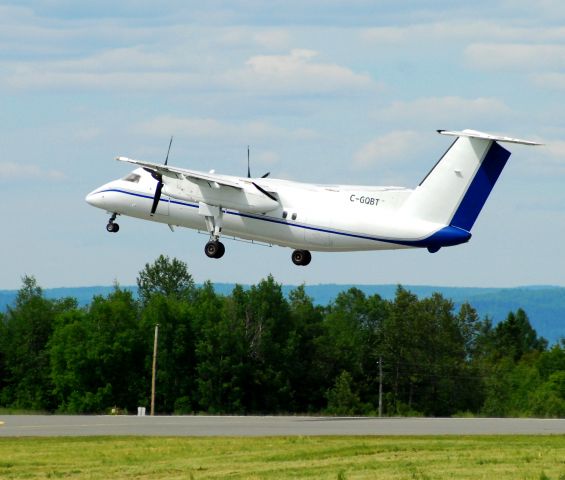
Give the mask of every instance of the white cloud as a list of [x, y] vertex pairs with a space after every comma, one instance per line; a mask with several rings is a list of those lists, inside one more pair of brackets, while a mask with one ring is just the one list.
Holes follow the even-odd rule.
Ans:
[[560, 90], [565, 90], [565, 73], [544, 73], [542, 74], [535, 74], [531, 77], [534, 83], [539, 87]]
[[257, 162], [262, 165], [269, 165], [269, 166], [278, 164], [280, 160], [280, 159], [279, 155], [275, 152], [269, 151], [261, 151], [263, 152], [259, 152], [256, 156]]
[[50, 180], [61, 180], [65, 178], [64, 173], [53, 170], [47, 171], [36, 165], [25, 164], [10, 162], [0, 162], [0, 181], [20, 179], [40, 178]]
[[287, 48], [291, 41], [291, 37], [290, 33], [286, 30], [278, 29], [269, 29], [260, 31], [254, 34], [253, 37], [257, 44], [265, 48], [274, 49]]
[[3, 66], [4, 74], [0, 80], [6, 87], [17, 89], [87, 89], [106, 90], [110, 89], [125, 90], [152, 90], [164, 88], [177, 88], [203, 84], [202, 75], [190, 71], [185, 62], [175, 61], [175, 52], [164, 54], [147, 51], [139, 47], [129, 47], [127, 48], [113, 48], [79, 58], [60, 60], [37, 60], [5, 62]]
[[502, 44], [490, 43], [482, 43], [478, 44], [472, 44], [467, 47], [465, 51], [465, 55], [467, 60], [472, 66], [484, 69], [493, 70], [507, 70], [530, 71], [542, 68], [552, 70], [565, 68], [565, 45], [551, 44], [544, 44], [506, 43]]
[[287, 55], [259, 55], [249, 58], [244, 69], [227, 73], [224, 77], [224, 82], [239, 88], [250, 89], [256, 92], [291, 94], [325, 94], [339, 92], [358, 93], [378, 86], [369, 75], [356, 73], [345, 67], [336, 64], [316, 62], [315, 60], [319, 53], [313, 50], [303, 49], [294, 49]]
[[562, 0], [536, 0], [535, 5], [529, 0], [501, 0], [500, 3], [503, 8], [507, 9], [516, 14], [516, 13], [530, 17], [535, 16], [535, 18], [549, 20], [554, 23], [559, 19], [565, 17], [565, 9]]
[[443, 22], [438, 22], [415, 24], [404, 26], [386, 26], [363, 29], [360, 34], [361, 38], [368, 42], [381, 44], [424, 43], [443, 41], [475, 41], [479, 33], [483, 40], [500, 41], [508, 42], [513, 41], [524, 42], [528, 41], [537, 42], [552, 42], [565, 40], [565, 27], [539, 26], [516, 26], [502, 20], [494, 21], [489, 20], [467, 21], [459, 21], [450, 19]]
[[85, 127], [77, 130], [75, 134], [76, 137], [79, 141], [88, 142], [92, 141], [100, 137], [102, 133], [101, 129], [97, 127]]
[[556, 179], [565, 176], [565, 141], [561, 140], [553, 140], [539, 140], [544, 146], [537, 147], [531, 152], [527, 152], [521, 156], [525, 159], [522, 169], [528, 177], [537, 176], [549, 177]]
[[561, 140], [556, 141], [548, 141], [545, 145], [545, 149], [549, 155], [556, 157], [560, 159], [563, 166], [565, 169], [565, 141]]
[[503, 102], [495, 98], [486, 98], [482, 97], [471, 99], [453, 96], [431, 97], [421, 98], [411, 101], [397, 101], [375, 113], [374, 117], [403, 122], [412, 124], [421, 122], [434, 123], [439, 128], [443, 124], [449, 124], [446, 128], [452, 128], [454, 120], [459, 125], [480, 120], [486, 117], [503, 116], [511, 113], [510, 108]]
[[133, 72], [99, 73], [63, 72], [44, 71], [40, 68], [28, 70], [24, 68], [17, 73], [5, 77], [2, 83], [7, 87], [15, 89], [64, 90], [105, 90], [128, 91], [157, 91], [165, 89], [179, 89], [202, 88], [203, 83], [200, 76], [188, 74], [164, 72], [151, 72], [137, 73]]
[[152, 91], [164, 89], [196, 90], [251, 91], [256, 94], [290, 95], [315, 94], [356, 94], [378, 86], [369, 75], [356, 73], [345, 67], [331, 63], [315, 62], [318, 52], [312, 50], [296, 49], [285, 55], [259, 55], [250, 57], [243, 68], [232, 70], [222, 65], [208, 65], [200, 59], [185, 57], [179, 49], [163, 53], [150, 51], [137, 47], [111, 49], [81, 58], [52, 61], [13, 61], [0, 64], [5, 73], [0, 78], [0, 84], [12, 89], [71, 89], [132, 91]]
[[422, 140], [422, 135], [413, 131], [396, 131], [385, 134], [374, 139], [362, 146], [355, 154], [353, 158], [353, 164], [357, 167], [363, 169], [375, 166], [385, 167], [389, 167], [394, 164], [398, 160], [408, 156]]
[[345, 66], [314, 59], [319, 53], [312, 50], [296, 49], [287, 54], [255, 55], [256, 51], [289, 49], [293, 41], [291, 30], [278, 27], [244, 26], [196, 26], [181, 19], [176, 23], [169, 18], [164, 22], [150, 23], [133, 20], [127, 22], [120, 18], [51, 18], [41, 17], [32, 9], [0, 6], [0, 52], [6, 53], [0, 61], [0, 87], [22, 90], [82, 90], [153, 91], [161, 89], [186, 90], [243, 90], [266, 94], [289, 94], [350, 92], [355, 93], [377, 86], [368, 74], [354, 72]]
[[135, 133], [160, 136], [175, 135], [181, 135], [185, 137], [202, 137], [248, 139], [283, 138], [288, 138], [296, 140], [309, 140], [317, 137], [317, 133], [312, 130], [304, 129], [287, 130], [264, 121], [258, 121], [242, 123], [233, 123], [223, 122], [212, 118], [182, 117], [164, 115], [139, 124], [132, 128]]

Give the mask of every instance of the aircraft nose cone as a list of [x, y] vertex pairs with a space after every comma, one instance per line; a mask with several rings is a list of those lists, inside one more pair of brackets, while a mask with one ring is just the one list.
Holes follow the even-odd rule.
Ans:
[[95, 190], [95, 191], [91, 192], [85, 197], [85, 201], [91, 205], [95, 207], [102, 208], [104, 208], [104, 194]]

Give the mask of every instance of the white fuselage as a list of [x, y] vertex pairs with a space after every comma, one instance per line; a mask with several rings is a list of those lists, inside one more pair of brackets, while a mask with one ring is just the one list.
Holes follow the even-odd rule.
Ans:
[[[273, 209], [266, 212], [243, 211], [219, 205], [223, 213], [222, 236], [230, 236], [299, 249], [318, 251], [346, 251], [392, 249], [427, 246], [419, 243], [446, 226], [403, 215], [402, 206], [413, 190], [397, 187], [376, 187], [341, 185], [315, 185], [276, 179], [252, 179], [265, 189], [277, 192], [278, 202]], [[135, 182], [122, 179], [109, 182], [90, 193], [87, 197], [88, 203], [112, 213], [203, 231], [207, 231], [207, 226], [196, 197], [215, 194], [213, 184], [206, 193], [201, 182], [193, 182], [183, 179], [184, 193], [179, 190], [173, 182], [166, 183], [154, 216], [149, 215], [157, 182], [145, 169], [139, 168], [132, 173], [140, 177]], [[242, 182], [251, 182], [248, 178], [230, 177]]]
[[206, 256], [220, 259], [226, 250], [219, 237], [230, 236], [293, 248], [292, 261], [297, 265], [307, 266], [311, 259], [310, 251], [351, 251], [395, 249], [415, 247], [424, 248], [433, 253], [444, 247], [457, 245], [470, 241], [472, 228], [510, 156], [510, 152], [501, 146], [498, 142], [538, 145], [534, 142], [471, 130], [454, 131], [438, 130], [440, 134], [458, 137], [415, 189], [342, 185], [317, 185], [267, 178], [246, 178], [202, 172], [161, 164], [121, 157], [116, 159], [139, 167], [123, 179], [112, 181], [91, 192], [86, 198], [87, 202], [112, 214], [106, 229], [115, 233], [120, 229], [114, 221], [118, 214], [208, 232], [211, 240], [205, 246]]

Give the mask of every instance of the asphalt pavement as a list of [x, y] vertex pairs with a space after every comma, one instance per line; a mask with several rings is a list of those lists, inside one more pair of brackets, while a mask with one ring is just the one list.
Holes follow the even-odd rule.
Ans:
[[358, 436], [363, 435], [491, 435], [516, 434], [528, 435], [551, 434], [565, 435], [565, 419], [465, 418], [397, 418], [274, 416], [125, 416], [13, 415], [0, 415], [0, 437], [45, 436], [88, 436], [111, 435], [158, 436], [301, 436], [334, 435]]

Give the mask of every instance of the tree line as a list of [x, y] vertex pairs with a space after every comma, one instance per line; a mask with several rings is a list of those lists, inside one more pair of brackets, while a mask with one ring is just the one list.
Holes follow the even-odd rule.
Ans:
[[47, 300], [33, 276], [24, 277], [14, 305], [0, 316], [0, 408], [74, 413], [102, 413], [114, 407], [130, 412], [149, 404], [154, 325], [159, 324], [156, 401], [157, 413], [322, 413], [340, 415], [377, 415], [380, 389], [383, 415], [415, 415], [438, 416], [465, 415], [565, 417], [565, 340], [550, 347], [534, 330], [522, 308], [508, 314], [506, 319], [494, 326], [489, 318], [480, 319], [471, 305], [465, 304], [456, 312], [453, 303], [439, 294], [421, 299], [399, 285], [394, 300], [384, 300], [378, 295], [367, 296], [355, 287], [341, 293], [329, 306], [316, 306], [301, 286], [293, 290], [286, 299], [272, 275], [247, 289], [237, 285], [229, 296], [218, 295], [209, 281], [196, 287], [185, 263], [162, 255], [138, 274], [138, 297], [116, 285], [111, 295], [94, 297], [88, 306], [80, 308], [74, 298]]

